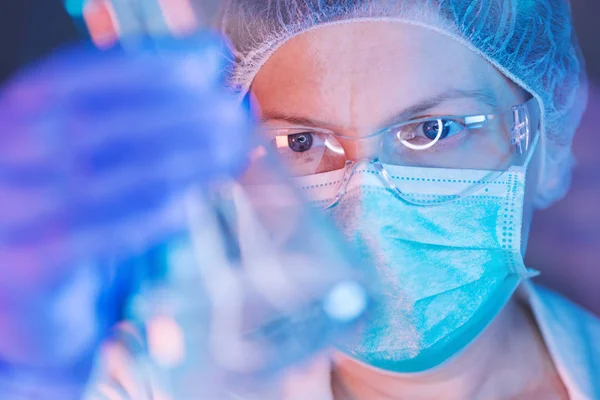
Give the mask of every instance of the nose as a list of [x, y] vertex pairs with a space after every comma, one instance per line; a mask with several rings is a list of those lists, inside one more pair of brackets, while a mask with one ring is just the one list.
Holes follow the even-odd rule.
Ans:
[[352, 161], [371, 161], [379, 157], [381, 146], [381, 138], [377, 136], [376, 137], [358, 138], [342, 138], [338, 139], [344, 150], [346, 159]]

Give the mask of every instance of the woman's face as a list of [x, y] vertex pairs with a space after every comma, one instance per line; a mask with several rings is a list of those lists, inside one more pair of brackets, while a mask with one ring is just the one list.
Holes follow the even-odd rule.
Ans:
[[[260, 70], [252, 86], [252, 91], [264, 124], [278, 127], [309, 126], [328, 130], [348, 137], [359, 138], [368, 136], [398, 122], [423, 117], [496, 113], [500, 110], [509, 113], [512, 106], [526, 101], [525, 93], [505, 77], [488, 62], [466, 47], [452, 39], [427, 29], [398, 22], [361, 22], [321, 27], [295, 37], [281, 47]], [[449, 167], [443, 163], [453, 163], [464, 168], [494, 169], [492, 166], [460, 164], [464, 162], [476, 163], [498, 157], [498, 151], [512, 153], [513, 149], [508, 142], [507, 126], [503, 126], [504, 131], [493, 136], [472, 135], [470, 139], [457, 137], [440, 144], [445, 146], [447, 156], [435, 166]], [[375, 146], [343, 144], [346, 159], [381, 157], [381, 147]], [[344, 167], [340, 165], [328, 165], [325, 170]], [[531, 205], [528, 200], [525, 214], [530, 215]], [[528, 188], [528, 192], [535, 192], [535, 188]], [[314, 168], [314, 173], [325, 171]], [[533, 181], [530, 170], [529, 182]]]

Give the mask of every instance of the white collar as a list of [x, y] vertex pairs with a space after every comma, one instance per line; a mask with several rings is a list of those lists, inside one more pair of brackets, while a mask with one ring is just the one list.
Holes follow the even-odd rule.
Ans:
[[535, 285], [529, 281], [524, 281], [519, 289], [519, 294], [524, 297], [530, 306], [545, 343], [552, 358], [562, 381], [568, 391], [571, 400], [589, 400], [600, 399], [600, 320], [588, 313], [565, 298], [551, 291]]

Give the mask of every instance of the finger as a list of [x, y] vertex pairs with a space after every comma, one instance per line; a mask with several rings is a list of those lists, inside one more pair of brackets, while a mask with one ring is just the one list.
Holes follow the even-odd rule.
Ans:
[[[21, 196], [12, 196], [24, 200], [26, 204], [3, 203], [8, 207], [4, 213], [0, 227], [0, 244], [17, 248], [33, 247], [43, 249], [54, 242], [57, 246], [61, 242], [74, 241], [79, 235], [89, 237], [86, 241], [92, 242], [95, 235], [98, 242], [108, 243], [114, 236], [116, 241], [143, 243], [146, 237], [159, 236], [162, 231], [172, 232], [179, 225], [184, 224], [172, 216], [168, 219], [164, 218], [153, 218], [153, 213], [160, 214], [162, 209], [184, 192], [194, 181], [201, 182], [210, 171], [188, 171], [177, 177], [165, 167], [162, 174], [154, 174], [147, 169], [135, 169], [120, 177], [113, 174], [97, 179], [95, 183], [85, 185], [76, 191], [66, 191], [52, 201], [29, 200], [31, 192], [20, 192]], [[184, 160], [184, 164], [191, 164], [193, 159]], [[36, 209], [25, 207], [32, 204], [37, 205]], [[18, 215], [11, 218], [11, 212]], [[72, 244], [80, 249], [81, 245]]]
[[188, 115], [182, 112], [173, 116], [165, 115], [171, 121], [150, 118], [136, 126], [114, 127], [117, 132], [104, 140], [90, 139], [102, 136], [102, 125], [97, 131], [92, 123], [91, 133], [83, 139], [76, 140], [66, 149], [67, 143], [55, 154], [39, 160], [20, 160], [14, 165], [15, 160], [5, 160], [0, 163], [0, 195], [0, 220], [6, 227], [25, 219], [33, 220], [60, 208], [69, 197], [85, 203], [85, 198], [100, 199], [113, 195], [123, 197], [123, 191], [153, 182], [163, 186], [160, 190], [169, 189], [169, 181], [175, 189], [187, 182], [209, 179], [213, 176], [226, 175], [237, 169], [245, 160], [249, 127], [237, 108], [221, 111], [218, 107], [210, 116], [206, 110], [199, 115]]
[[210, 151], [210, 144], [218, 143], [221, 150], [240, 150], [239, 144], [245, 140], [249, 130], [248, 113], [237, 105], [231, 97], [222, 92], [199, 95], [174, 88], [153, 91], [145, 89], [133, 94], [128, 92], [119, 100], [111, 96], [104, 97], [98, 102], [93, 100], [91, 105], [78, 98], [71, 101], [76, 104], [66, 107], [63, 113], [56, 113], [28, 121], [9, 121], [9, 130], [18, 134], [0, 133], [0, 159], [5, 171], [10, 171], [10, 164], [26, 166], [28, 172], [35, 171], [46, 171], [46, 167], [59, 166], [75, 154], [84, 151], [100, 151], [104, 148], [115, 147], [112, 141], [127, 143], [144, 149], [144, 142], [162, 140], [175, 145], [180, 142], [191, 149], [201, 148]]
[[[100, 50], [90, 43], [85, 43], [60, 49], [41, 61], [22, 70], [14, 81], [20, 81], [26, 77], [26, 81], [36, 82], [45, 81], [50, 78], [56, 82], [67, 85], [80, 75], [95, 79], [86, 83], [75, 79], [78, 83], [91, 85], [95, 87], [99, 84], [113, 82], [115, 78], [122, 77], [129, 72], [121, 67], [128, 65], [132, 67], [137, 65], [142, 66], [150, 60], [151, 64], [163, 65], [171, 60], [190, 59], [207, 61], [217, 63], [204, 71], [219, 73], [229, 56], [226, 44], [221, 37], [209, 32], [203, 32], [187, 38], [154, 38], [146, 40], [141, 39], [135, 48], [130, 47], [126, 49], [116, 46], [107, 50]], [[144, 69], [140, 68], [138, 72]]]
[[[46, 89], [51, 93], [45, 97], [44, 90], [33, 89], [32, 99], [23, 94], [24, 90], [20, 89], [20, 98], [7, 98], [0, 108], [0, 120], [2, 124], [0, 134], [0, 151], [9, 148], [16, 149], [18, 153], [6, 155], [13, 158], [24, 152], [36, 154], [33, 150], [45, 152], [70, 137], [69, 133], [79, 133], [79, 137], [83, 137], [96, 124], [111, 127], [116, 123], [124, 124], [151, 119], [157, 113], [156, 117], [164, 118], [169, 115], [176, 115], [180, 112], [195, 112], [199, 114], [231, 101], [223, 95], [224, 89], [200, 87], [188, 82], [182, 82], [181, 77], [168, 70], [162, 71], [142, 80], [129, 81], [125, 84], [109, 83], [101, 86], [69, 93], [59, 86], [51, 85]], [[116, 121], [119, 116], [126, 117], [129, 113], [129, 118]], [[197, 75], [203, 75], [202, 70], [198, 70]]]
[[38, 64], [24, 70], [12, 81], [7, 85], [2, 106], [14, 111], [23, 110], [43, 110], [52, 99], [65, 98], [76, 92], [90, 92], [109, 85], [113, 86], [132, 85], [139, 87], [154, 81], [170, 77], [188, 85], [210, 86], [222, 80], [223, 67], [226, 51], [222, 41], [212, 38], [201, 37], [183, 41], [166, 41], [162, 44], [158, 42], [142, 46], [134, 52], [126, 52], [121, 49], [115, 49], [108, 51], [101, 51], [88, 46], [74, 48], [59, 52]]
[[193, 97], [182, 99], [175, 99], [160, 106], [142, 109], [123, 109], [116, 113], [89, 119], [77, 118], [69, 131], [73, 132], [69, 142], [68, 150], [74, 153], [85, 152], [92, 154], [100, 154], [106, 149], [117, 148], [121, 145], [127, 147], [139, 147], [141, 157], [145, 148], [151, 148], [159, 144], [167, 152], [170, 147], [181, 147], [196, 151], [200, 149], [208, 156], [213, 155], [217, 144], [225, 143], [228, 148], [235, 150], [235, 155], [240, 155], [240, 146], [231, 146], [238, 142], [247, 142], [250, 129], [249, 116], [238, 107], [225, 99], [222, 94], [216, 94], [208, 98]]
[[182, 231], [181, 227], [185, 225], [181, 214], [182, 206], [174, 201], [161, 206], [154, 207], [144, 210], [136, 209], [136, 212], [124, 212], [124, 218], [102, 219], [92, 212], [83, 213], [81, 219], [76, 219], [81, 212], [76, 207], [75, 216], [66, 215], [55, 216], [51, 219], [36, 221], [31, 225], [23, 227], [17, 232], [6, 232], [0, 239], [0, 259], [5, 266], [18, 266], [24, 270], [35, 270], [41, 267], [53, 270], [80, 260], [97, 259], [101, 256], [112, 256], [124, 259], [140, 253], [145, 249], [168, 240]]

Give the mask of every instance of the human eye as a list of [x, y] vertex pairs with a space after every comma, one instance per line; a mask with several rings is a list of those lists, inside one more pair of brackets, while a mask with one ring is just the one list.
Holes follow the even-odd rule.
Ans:
[[280, 132], [271, 140], [272, 148], [280, 158], [288, 167], [293, 176], [303, 176], [318, 173], [319, 169], [323, 162], [331, 158], [329, 148], [331, 146], [325, 134], [307, 130], [297, 130], [293, 131]]
[[311, 154], [328, 146], [328, 143], [326, 135], [317, 132], [306, 130], [299, 131], [293, 130], [285, 130], [287, 131], [277, 133], [271, 141], [273, 147], [279, 154], [288, 154], [291, 156], [301, 156], [309, 153]]
[[431, 120], [421, 123], [418, 127], [419, 133], [426, 137], [427, 139], [432, 140], [442, 140], [456, 135], [464, 130], [466, 127], [459, 122], [451, 119], [434, 119], [436, 120]]
[[311, 149], [314, 144], [319, 144], [314, 142], [316, 138], [318, 142], [318, 139], [314, 133], [308, 132], [300, 132], [288, 135], [287, 136], [287, 144], [288, 148], [294, 152], [299, 153], [305, 152]]
[[422, 150], [429, 149], [437, 143], [454, 137], [468, 129], [465, 124], [458, 119], [454, 119], [451, 117], [441, 117], [437, 118], [433, 117], [431, 118], [422, 118], [407, 122], [396, 127], [393, 131], [395, 136], [395, 140], [403, 144], [404, 146], [414, 150]]

